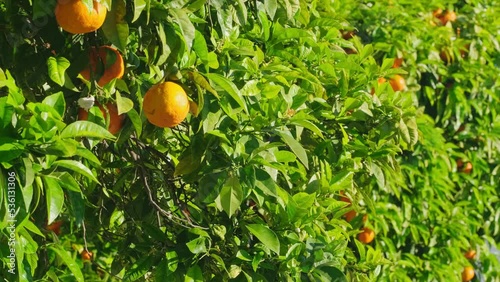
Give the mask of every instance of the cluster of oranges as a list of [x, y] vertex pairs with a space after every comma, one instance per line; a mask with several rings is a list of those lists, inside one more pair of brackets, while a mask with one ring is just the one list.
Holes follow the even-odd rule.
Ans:
[[[371, 229], [367, 227], [363, 227], [361, 233], [358, 234], [358, 240], [365, 244], [369, 244], [370, 243], [374, 240], [375, 236], [375, 232]], [[344, 219], [345, 217], [346, 221], [351, 222], [357, 215], [356, 211], [352, 210], [351, 210], [344, 214]], [[341, 195], [340, 200], [344, 202], [348, 203], [348, 207], [352, 205], [351, 200], [347, 197], [346, 196], [343, 191], [341, 191]], [[362, 222], [364, 223], [367, 221], [368, 217], [365, 213], [362, 218]]]
[[[471, 266], [465, 266], [461, 274], [463, 282], [467, 282], [473, 279], [475, 275], [474, 268]], [[464, 256], [469, 260], [471, 260], [475, 259], [476, 253], [476, 251], [472, 249], [471, 249], [466, 252], [465, 252]]]
[[[186, 118], [192, 104], [189, 100], [183, 88], [178, 84], [171, 82], [165, 82], [154, 86], [146, 92], [143, 102], [143, 109], [147, 119], [153, 124], [162, 128], [167, 127], [171, 128], [178, 125]], [[63, 30], [73, 34], [80, 34], [93, 32], [99, 29], [104, 23], [106, 17], [107, 11], [106, 7], [100, 3], [94, 0], [92, 9], [88, 9], [86, 5], [80, 0], [68, 0], [66, 1], [58, 1], [55, 10], [56, 21]], [[96, 80], [98, 85], [103, 87], [114, 79], [119, 79], [123, 77], [125, 69], [124, 61], [121, 54], [117, 49], [110, 46], [102, 46], [98, 48], [92, 47], [89, 53], [89, 65], [79, 73], [85, 80]], [[116, 134], [121, 130], [125, 116], [118, 114], [117, 104], [107, 102], [104, 106], [98, 103], [97, 104], [106, 120], [109, 112], [109, 124], [108, 129], [112, 134]], [[88, 115], [87, 109], [80, 108], [78, 115], [79, 120], [88, 120]]]

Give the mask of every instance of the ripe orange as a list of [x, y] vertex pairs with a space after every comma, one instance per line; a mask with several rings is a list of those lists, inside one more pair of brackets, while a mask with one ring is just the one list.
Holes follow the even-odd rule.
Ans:
[[395, 58], [392, 68], [398, 68], [402, 65], [403, 61], [403, 58], [398, 58], [400, 57], [396, 58]]
[[443, 10], [440, 8], [437, 9], [433, 11], [433, 15], [434, 17], [438, 17], [442, 15]]
[[353, 220], [356, 216], [357, 215], [356, 211], [352, 210], [350, 210], [350, 211], [344, 214], [344, 216], [347, 222], [349, 222]]
[[475, 258], [476, 254], [476, 251], [471, 249], [472, 250], [468, 250], [464, 255], [466, 258], [470, 260]]
[[375, 235], [374, 231], [369, 228], [365, 227], [364, 227], [362, 232], [358, 234], [358, 240], [365, 244], [368, 244], [374, 240]]
[[81, 257], [85, 262], [85, 260], [89, 261], [91, 260], [93, 256], [92, 252], [91, 252], [87, 250], [83, 250], [81, 253]]
[[[105, 106], [109, 112], [110, 114], [110, 121], [108, 129], [110, 133], [115, 134], [117, 134], [120, 130], [122, 128], [125, 117], [124, 115], [118, 115], [118, 110], [116, 105], [111, 103], [107, 103]], [[88, 118], [88, 112], [86, 111], [82, 108], [80, 108], [78, 114], [78, 119], [81, 120], [87, 120]], [[107, 112], [105, 108], [101, 105], [98, 103], [96, 103], [96, 106], [98, 106], [102, 113], [104, 118], [107, 119]]]
[[393, 90], [396, 91], [401, 91], [405, 89], [406, 85], [405, 80], [402, 76], [398, 75], [394, 75], [390, 80], [389, 83], [390, 83]]
[[80, 0], [58, 0], [55, 10], [56, 21], [62, 29], [70, 33], [75, 34], [88, 33], [96, 30], [100, 28], [104, 22], [107, 12], [106, 7], [94, 0], [93, 3], [93, 8], [90, 12], [85, 4]]
[[441, 21], [443, 25], [445, 25], [449, 22], [455, 22], [457, 18], [457, 16], [455, 12], [454, 11], [450, 11], [448, 10], [441, 16], [439, 18]]
[[[378, 85], [382, 84], [386, 82], [386, 79], [382, 77], [380, 77], [379, 79], [378, 77], [377, 83], [378, 81]], [[375, 91], [375, 90], [376, 89], [372, 88], [370, 93], [372, 94], [370, 95], [374, 95]]]
[[473, 168], [472, 164], [469, 162], [468, 161], [465, 165], [465, 166], [462, 171], [462, 172], [466, 174], [470, 174]]
[[473, 279], [475, 275], [473, 267], [469, 266], [466, 266], [462, 272], [461, 274], [463, 282], [467, 282]]
[[[91, 76], [90, 73], [91, 69], [95, 78], [99, 78], [98, 85], [102, 87], [108, 83], [112, 80], [116, 78], [120, 78], [123, 76], [125, 67], [124, 66], [124, 62], [122, 57], [118, 50], [112, 47], [108, 46], [101, 46], [97, 51], [94, 47], [90, 50], [89, 63], [87, 67], [79, 73], [87, 80], [90, 80]], [[115, 55], [111, 56], [111, 60], [108, 59], [108, 54], [113, 54]]]
[[189, 111], [190, 107], [189, 101], [185, 91], [181, 86], [173, 82], [165, 82], [153, 86], [145, 94], [143, 102], [143, 110], [149, 122], [159, 127], [163, 128], [167, 127], [171, 128], [176, 126], [182, 122], [186, 117]]
[[46, 229], [53, 232], [57, 235], [59, 235], [61, 232], [60, 228], [63, 223], [63, 221], [56, 221], [52, 223], [51, 224], [46, 226]]

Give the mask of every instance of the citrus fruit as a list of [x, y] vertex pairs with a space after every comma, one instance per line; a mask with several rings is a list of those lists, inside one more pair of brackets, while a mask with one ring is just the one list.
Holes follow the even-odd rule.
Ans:
[[400, 57], [396, 58], [395, 58], [392, 68], [398, 68], [402, 65], [403, 61], [403, 58], [398, 58]]
[[[378, 81], [378, 85], [380, 85], [386, 82], [386, 79], [382, 77], [380, 77], [379, 79], [378, 77], [377, 83]], [[371, 90], [371, 95], [374, 95], [375, 91], [375, 90], [373, 87]]]
[[470, 174], [473, 168], [472, 164], [469, 162], [468, 161], [465, 165], [465, 166], [462, 171], [462, 172], [466, 174]]
[[358, 234], [358, 240], [365, 244], [368, 244], [374, 240], [375, 235], [374, 231], [369, 228], [365, 227], [364, 227], [362, 232]]
[[46, 229], [53, 232], [57, 235], [59, 235], [61, 232], [60, 228], [63, 222], [64, 221], [56, 221], [52, 223], [51, 224], [46, 226]]
[[453, 11], [446, 11], [444, 14], [439, 17], [439, 20], [440, 18], [442, 24], [445, 25], [449, 22], [455, 22], [457, 18], [457, 16], [455, 12]]
[[475, 275], [473, 267], [469, 266], [466, 266], [462, 272], [461, 274], [462, 278], [462, 281], [465, 282], [469, 281], [473, 279]]
[[120, 78], [123, 76], [125, 67], [124, 66], [124, 62], [122, 57], [118, 50], [112, 47], [108, 46], [102, 46], [98, 49], [94, 48], [90, 49], [89, 63], [87, 67], [79, 73], [87, 80], [91, 80], [91, 76], [90, 71], [92, 71], [95, 78], [99, 78], [98, 85], [102, 87], [108, 83], [112, 80], [116, 78]]
[[[116, 105], [111, 103], [104, 104], [107, 110], [106, 112], [106, 110], [103, 106], [96, 102], [96, 106], [98, 106], [102, 113], [104, 118], [107, 119], [107, 113], [109, 110], [110, 116], [110, 120], [109, 124], [108, 131], [113, 134], [117, 134], [123, 126], [123, 122], [125, 117], [124, 115], [118, 115], [118, 110]], [[86, 111], [82, 108], [80, 108], [78, 114], [78, 119], [81, 120], [87, 120], [88, 118], [88, 112]]]
[[356, 211], [352, 210], [348, 211], [345, 215], [344, 213], [344, 216], [347, 222], [349, 222], [353, 220], [356, 216], [357, 215]]
[[82, 260], [90, 261], [91, 260], [93, 256], [92, 252], [85, 250], [84, 249], [81, 253], [81, 256]]
[[91, 12], [81, 0], [58, 0], [55, 10], [55, 15], [58, 25], [64, 30], [70, 33], [75, 34], [88, 33], [96, 30], [100, 28], [104, 22], [107, 11], [105, 7], [96, 1], [93, 1], [93, 7]]
[[394, 91], [401, 91], [405, 89], [406, 85], [405, 80], [402, 76], [398, 75], [394, 75], [390, 80], [389, 82], [391, 86]]
[[190, 108], [190, 104], [187, 96], [183, 88], [179, 85], [173, 82], [165, 82], [153, 86], [145, 94], [143, 102], [143, 109], [147, 119], [152, 124], [163, 128], [167, 127], [171, 128], [181, 123], [186, 117]]
[[474, 259], [476, 255], [476, 251], [471, 249], [472, 250], [468, 250], [464, 255], [467, 259]]

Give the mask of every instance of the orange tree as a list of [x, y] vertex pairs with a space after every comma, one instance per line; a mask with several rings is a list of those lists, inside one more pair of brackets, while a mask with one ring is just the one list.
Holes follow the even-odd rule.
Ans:
[[[391, 281], [460, 279], [463, 267], [473, 264], [478, 276], [493, 282], [498, 276], [499, 262], [494, 252], [499, 241], [498, 178], [499, 150], [498, 83], [498, 4], [494, 1], [433, 1], [429, 7], [417, 1], [242, 1], [61, 0], [1, 1], [0, 108], [0, 196], [2, 277], [9, 280], [190, 281], [275, 281], [288, 280]], [[192, 109], [184, 121], [170, 129], [151, 125], [142, 104], [147, 90], [166, 81], [177, 84], [186, 92]], [[57, 5], [73, 5], [86, 16], [106, 8], [106, 20], [97, 30], [82, 34], [69, 34], [54, 13]], [[123, 127], [110, 134], [113, 113], [92, 106], [94, 102], [116, 105], [118, 115], [126, 116]], [[455, 11], [458, 20], [445, 23], [431, 14], [438, 8]], [[390, 87], [395, 74], [405, 78], [403, 89]], [[92, 56], [102, 46], [112, 46], [119, 51]], [[123, 58], [124, 71], [104, 81]], [[476, 259], [468, 262], [463, 253], [471, 248], [477, 250]], [[81, 107], [89, 111], [86, 120], [77, 119]], [[401, 67], [393, 68], [395, 58], [404, 58]], [[369, 229], [369, 235], [357, 235]]]

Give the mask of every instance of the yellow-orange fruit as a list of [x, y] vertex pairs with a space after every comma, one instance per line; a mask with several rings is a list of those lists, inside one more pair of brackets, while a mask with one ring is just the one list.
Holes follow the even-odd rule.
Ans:
[[[98, 48], [100, 49], [93, 48], [90, 50], [89, 63], [87, 67], [79, 73], [87, 80], [90, 80], [91, 77], [90, 72], [92, 70], [94, 77], [99, 79], [97, 83], [101, 87], [105, 85], [115, 78], [119, 78], [123, 77], [124, 72], [125, 68], [123, 58], [117, 49], [109, 46], [102, 46]], [[114, 54], [112, 58], [108, 58], [108, 53], [112, 53]], [[96, 72], [102, 72], [99, 74]], [[100, 77], [96, 77], [100, 75]]]
[[389, 82], [391, 86], [394, 91], [401, 91], [405, 89], [406, 85], [405, 80], [402, 76], [398, 75], [394, 75], [390, 80]]
[[467, 259], [474, 259], [476, 255], [476, 251], [471, 249], [472, 250], [468, 250], [464, 255]]
[[375, 235], [374, 231], [369, 228], [365, 227], [364, 227], [362, 232], [358, 234], [358, 240], [365, 244], [368, 244], [374, 240]]
[[473, 267], [469, 266], [466, 266], [462, 272], [461, 274], [463, 282], [467, 282], [473, 279], [475, 275]]
[[93, 256], [92, 252], [85, 250], [84, 250], [81, 252], [81, 256], [82, 260], [86, 261], [90, 261], [91, 260]]
[[143, 109], [147, 119], [152, 124], [163, 128], [167, 127], [171, 128], [181, 123], [186, 117], [190, 108], [189, 100], [183, 88], [179, 85], [173, 82], [165, 82], [153, 86], [145, 94], [143, 102]]
[[96, 1], [93, 1], [93, 9], [90, 11], [84, 3], [80, 0], [58, 0], [55, 10], [55, 15], [58, 25], [64, 30], [70, 33], [75, 34], [87, 33], [92, 32], [100, 28], [104, 22], [107, 12], [106, 7]]
[[[108, 131], [113, 134], [117, 134], [121, 129], [122, 128], [125, 117], [124, 115], [120, 115], [118, 114], [118, 110], [116, 105], [111, 103], [107, 103], [105, 106], [109, 112], [110, 116]], [[82, 108], [80, 108], [78, 112], [78, 119], [81, 120], [87, 120], [88, 118], [88, 112]], [[107, 119], [107, 112], [105, 108], [101, 105], [98, 103], [96, 103], [96, 106], [98, 106], [102, 113], [104, 118]]]

